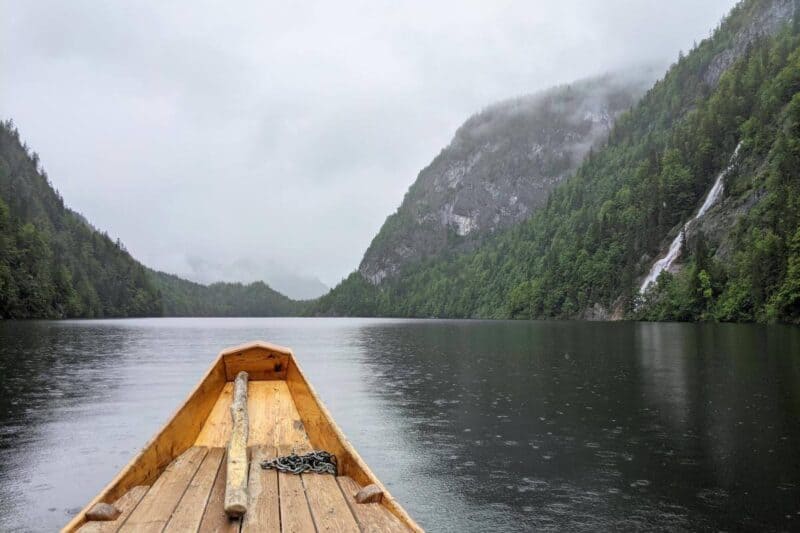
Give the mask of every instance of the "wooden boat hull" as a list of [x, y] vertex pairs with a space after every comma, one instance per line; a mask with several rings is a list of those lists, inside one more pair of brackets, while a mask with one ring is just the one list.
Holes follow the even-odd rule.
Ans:
[[[253, 342], [222, 351], [184, 403], [142, 451], [83, 509], [61, 531], [192, 530], [260, 531], [317, 530], [422, 530], [383, 486], [344, 436], [304, 375], [290, 349], [263, 342]], [[225, 466], [223, 458], [231, 431], [230, 408], [234, 380], [240, 371], [247, 371], [249, 379], [248, 409], [251, 413], [248, 447], [251, 458], [250, 482], [254, 488], [254, 504], [242, 520], [226, 522], [220, 509], [211, 508], [218, 503], [220, 486], [224, 486]], [[327, 450], [336, 456], [340, 477], [312, 474], [294, 475], [261, 470], [255, 461], [289, 453], [312, 450]], [[99, 503], [118, 504], [125, 512], [113, 522], [88, 521], [86, 514]], [[374, 484], [382, 491], [381, 503], [355, 504], [352, 491]], [[265, 522], [248, 528], [257, 519]]]

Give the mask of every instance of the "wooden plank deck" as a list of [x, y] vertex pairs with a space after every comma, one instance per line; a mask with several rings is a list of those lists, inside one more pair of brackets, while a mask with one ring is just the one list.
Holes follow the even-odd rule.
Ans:
[[280, 531], [280, 507], [278, 481], [278, 473], [273, 470], [266, 470], [261, 467], [260, 463], [264, 460], [275, 458], [275, 446], [257, 446], [251, 450], [250, 476], [248, 480], [249, 500], [248, 511], [244, 517], [241, 530], [244, 533], [256, 533], [264, 531]]
[[250, 533], [254, 532], [293, 533], [312, 532], [409, 531], [404, 525], [381, 504], [356, 504], [353, 496], [361, 487], [350, 478], [316, 474], [296, 475], [261, 469], [260, 461], [289, 453], [304, 453], [311, 450], [311, 444], [286, 382], [281, 380], [250, 381], [248, 393], [250, 469], [248, 483], [250, 500], [247, 512], [242, 520], [230, 520], [223, 511], [226, 470], [224, 456], [232, 426], [229, 409], [232, 401], [233, 383], [226, 383], [193, 446], [173, 461], [150, 487], [136, 487], [117, 501], [117, 506], [124, 512], [117, 520], [110, 522], [88, 522], [79, 530], [86, 533], [121, 531]]
[[187, 488], [163, 531], [172, 532], [197, 531], [203, 516], [203, 511], [206, 507], [225, 454], [223, 448], [211, 448]]
[[207, 453], [207, 447], [192, 447], [171, 463], [150, 488], [120, 529], [120, 533], [153, 532], [159, 533], [164, 529]]
[[238, 519], [229, 519], [224, 510], [224, 497], [226, 474], [226, 469], [222, 465], [219, 470], [206, 506], [205, 510], [198, 510], [198, 513], [202, 514], [202, 518], [199, 531], [206, 533], [239, 533], [241, 521]]

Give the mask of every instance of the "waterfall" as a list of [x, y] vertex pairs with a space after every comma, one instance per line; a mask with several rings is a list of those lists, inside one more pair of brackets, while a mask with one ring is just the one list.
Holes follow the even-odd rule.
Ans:
[[645, 293], [650, 284], [654, 283], [662, 272], [670, 269], [675, 261], [680, 255], [682, 249], [684, 233], [690, 224], [705, 215], [708, 210], [717, 202], [724, 192], [724, 179], [732, 169], [741, 146], [739, 142], [731, 158], [728, 167], [721, 171], [717, 177], [715, 182], [702, 205], [696, 215], [686, 223], [671, 244], [666, 255], [654, 263], [650, 271], [644, 280], [640, 288], [640, 293]]

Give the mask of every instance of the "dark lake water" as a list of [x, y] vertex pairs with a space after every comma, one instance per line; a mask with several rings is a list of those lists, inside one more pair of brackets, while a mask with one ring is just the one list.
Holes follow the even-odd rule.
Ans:
[[257, 338], [292, 347], [335, 418], [369, 465], [420, 524], [432, 531], [623, 530], [800, 530], [800, 329], [786, 327], [613, 323], [426, 321], [338, 319], [151, 319], [143, 320], [0, 323], [0, 531], [55, 531], [102, 487], [156, 431], [188, 393], [221, 348]]

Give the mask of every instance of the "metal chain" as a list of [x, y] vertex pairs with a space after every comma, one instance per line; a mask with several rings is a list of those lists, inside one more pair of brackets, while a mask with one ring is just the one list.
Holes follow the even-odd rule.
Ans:
[[298, 474], [309, 472], [337, 475], [337, 470], [336, 457], [331, 453], [324, 451], [315, 451], [302, 455], [292, 454], [261, 462], [262, 469], [271, 469], [294, 474]]

